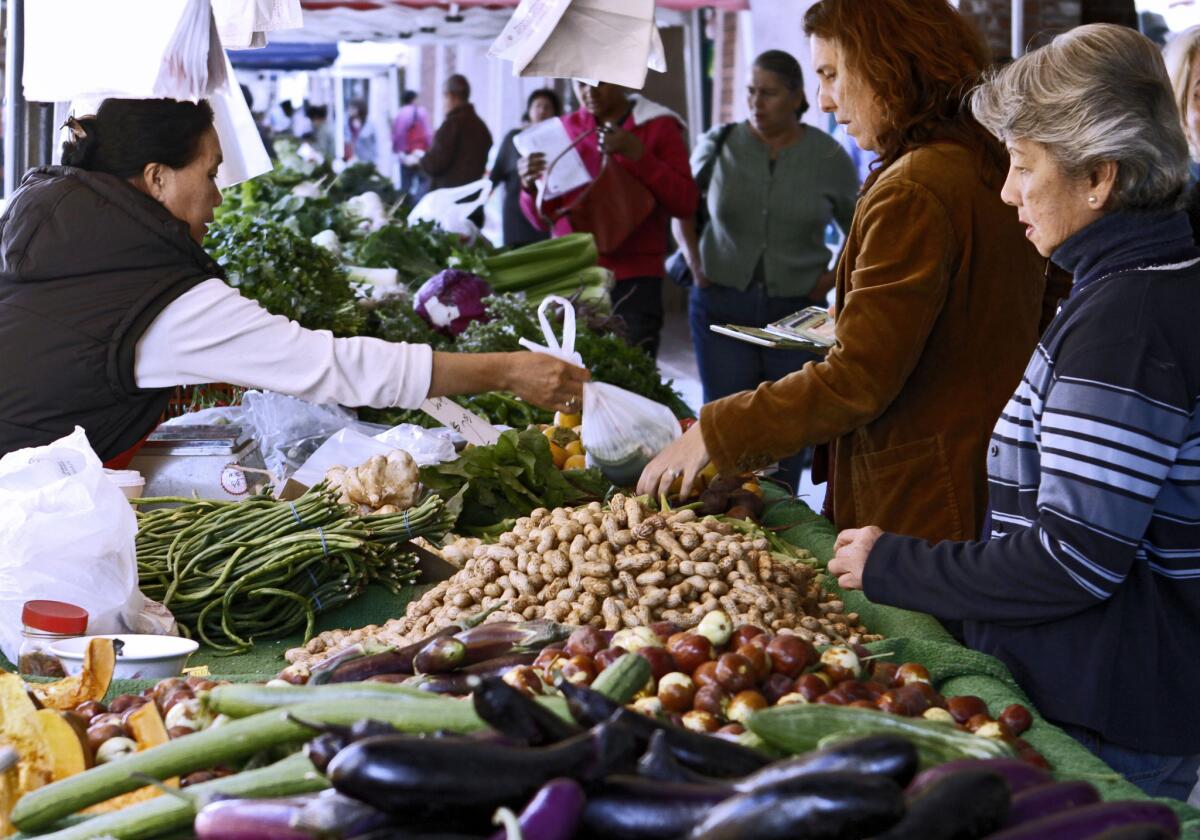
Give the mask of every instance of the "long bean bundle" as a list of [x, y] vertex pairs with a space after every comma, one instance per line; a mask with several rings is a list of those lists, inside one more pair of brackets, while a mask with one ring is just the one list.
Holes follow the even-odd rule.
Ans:
[[140, 585], [144, 594], [167, 605], [186, 634], [230, 655], [247, 650], [255, 639], [282, 637], [303, 628], [306, 640], [314, 633], [316, 615], [356, 597], [374, 580], [396, 590], [416, 579], [416, 563], [404, 545], [416, 536], [440, 537], [455, 521], [438, 496], [431, 494], [416, 506], [396, 514], [360, 516], [353, 507], [337, 503], [335, 494], [321, 483], [292, 503], [261, 496], [238, 502], [168, 498], [145, 499], [143, 503], [174, 505], [139, 514], [137, 546]]

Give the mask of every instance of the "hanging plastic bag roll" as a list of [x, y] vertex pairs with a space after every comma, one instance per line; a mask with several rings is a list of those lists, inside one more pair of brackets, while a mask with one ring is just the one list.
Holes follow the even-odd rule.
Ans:
[[[663, 449], [680, 436], [681, 430], [673, 412], [666, 406], [614, 385], [588, 381], [583, 388], [583, 417], [581, 437], [589, 467], [598, 467], [610, 481], [619, 486], [635, 485], [645, 466]], [[570, 302], [558, 296], [548, 296], [539, 307], [538, 314], [546, 344], [540, 345], [523, 338], [521, 344], [532, 351], [546, 353], [583, 367], [582, 357], [575, 349], [576, 321], [574, 308]], [[563, 310], [563, 335], [560, 343], [548, 318], [548, 311], [551, 306], [561, 306]]]

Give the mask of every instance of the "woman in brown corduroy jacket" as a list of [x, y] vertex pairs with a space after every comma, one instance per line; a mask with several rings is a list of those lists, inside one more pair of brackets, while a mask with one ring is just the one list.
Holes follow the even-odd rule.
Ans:
[[658, 492], [682, 474], [684, 491], [710, 459], [722, 472], [760, 468], [813, 444], [828, 444], [826, 512], [840, 529], [875, 523], [886, 530], [929, 539], [970, 539], [979, 536], [987, 503], [985, 459], [992, 429], [1065, 289], [1047, 282], [1047, 264], [1028, 241], [1015, 209], [1004, 204], [999, 195], [1008, 164], [1003, 148], [971, 117], [963, 99], [988, 63], [987, 49], [968, 23], [944, 0], [820, 0], [805, 16], [822, 104], [879, 163], [864, 187], [837, 271], [837, 343], [825, 359], [782, 379], [704, 406], [699, 423], [646, 467], [639, 491]]

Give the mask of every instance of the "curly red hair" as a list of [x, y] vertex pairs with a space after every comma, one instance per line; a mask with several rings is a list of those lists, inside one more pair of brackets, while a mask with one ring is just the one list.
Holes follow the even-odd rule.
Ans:
[[884, 127], [878, 140], [879, 160], [863, 188], [868, 190], [879, 174], [907, 152], [936, 141], [957, 142], [979, 151], [981, 164], [995, 176], [1003, 176], [1008, 164], [1004, 148], [973, 118], [966, 98], [991, 63], [990, 50], [976, 29], [945, 0], [820, 0], [805, 13], [804, 32], [837, 43], [848, 68], [871, 87], [881, 107]]

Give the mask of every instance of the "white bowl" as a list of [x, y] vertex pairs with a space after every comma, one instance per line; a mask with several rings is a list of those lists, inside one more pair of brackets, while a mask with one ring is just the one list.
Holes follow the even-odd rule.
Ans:
[[[121, 640], [125, 644], [116, 660], [114, 679], [162, 679], [181, 675], [189, 656], [198, 649], [198, 642], [175, 636], [130, 634], [112, 634], [99, 637]], [[50, 651], [61, 660], [68, 675], [79, 674], [90, 637], [78, 637], [51, 644]]]

